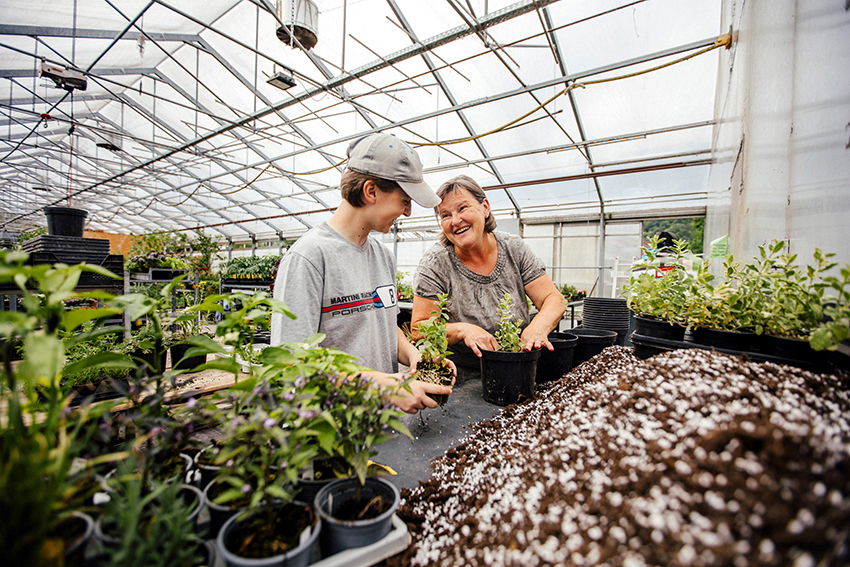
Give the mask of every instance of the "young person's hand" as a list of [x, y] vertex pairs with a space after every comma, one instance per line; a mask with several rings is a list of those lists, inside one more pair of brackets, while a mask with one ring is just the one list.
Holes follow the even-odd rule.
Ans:
[[452, 387], [428, 383], [417, 380], [410, 381], [405, 387], [400, 385], [410, 376], [399, 373], [395, 374], [372, 372], [368, 374], [376, 383], [382, 387], [387, 394], [386, 398], [404, 412], [413, 414], [423, 409], [437, 407], [438, 403], [428, 394], [437, 394], [451, 395]]

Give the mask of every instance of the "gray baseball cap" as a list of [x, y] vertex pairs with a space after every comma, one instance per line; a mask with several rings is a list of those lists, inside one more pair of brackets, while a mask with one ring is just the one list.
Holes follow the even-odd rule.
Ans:
[[425, 208], [434, 208], [442, 201], [423, 180], [423, 169], [420, 159], [413, 149], [405, 142], [391, 134], [381, 133], [374, 133], [351, 142], [347, 150], [348, 160], [347, 168], [360, 173], [397, 182], [408, 196]]

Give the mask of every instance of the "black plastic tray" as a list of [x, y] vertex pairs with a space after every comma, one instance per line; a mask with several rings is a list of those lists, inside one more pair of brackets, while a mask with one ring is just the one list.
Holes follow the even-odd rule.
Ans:
[[721, 348], [701, 344], [690, 341], [679, 341], [664, 339], [633, 333], [631, 339], [635, 349], [635, 355], [641, 358], [646, 358], [660, 353], [679, 349], [696, 348], [707, 350], [714, 350], [728, 354], [744, 356], [750, 360], [757, 362], [769, 362], [788, 365], [818, 372], [831, 372], [843, 367], [841, 361], [827, 353], [823, 353], [823, 358], [819, 360], [807, 360], [787, 358], [755, 352]]

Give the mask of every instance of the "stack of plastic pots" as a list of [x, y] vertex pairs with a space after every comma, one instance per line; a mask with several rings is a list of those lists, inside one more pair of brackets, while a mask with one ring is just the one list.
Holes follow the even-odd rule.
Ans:
[[588, 329], [597, 329], [615, 331], [617, 336], [615, 342], [619, 345], [624, 345], [628, 334], [630, 313], [625, 299], [612, 298], [589, 297], [584, 299], [582, 327]]

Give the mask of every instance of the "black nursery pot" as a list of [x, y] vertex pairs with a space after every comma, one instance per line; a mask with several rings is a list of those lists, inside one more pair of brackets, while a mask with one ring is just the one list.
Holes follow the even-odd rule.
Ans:
[[578, 336], [578, 342], [575, 350], [574, 359], [574, 365], [580, 364], [598, 354], [607, 347], [614, 345], [617, 339], [617, 331], [612, 331], [599, 329], [578, 328], [571, 329], [570, 333]]
[[693, 330], [692, 337], [694, 343], [726, 350], [735, 351], [752, 351], [756, 340], [756, 335], [749, 333], [710, 328], [702, 327], [698, 327]]
[[554, 348], [554, 352], [544, 348], [540, 349], [541, 354], [537, 366], [536, 382], [541, 383], [559, 379], [572, 369], [573, 365], [575, 349], [578, 342], [578, 336], [568, 333], [550, 333], [548, 337]]
[[663, 339], [667, 340], [684, 341], [685, 327], [677, 324], [673, 324], [665, 320], [653, 318], [637, 316], [635, 319], [635, 333], [643, 336]]
[[[322, 529], [320, 540], [322, 555], [326, 557], [344, 550], [368, 545], [377, 542], [389, 533], [392, 528], [392, 517], [400, 502], [400, 491], [391, 481], [377, 477], [367, 477], [364, 485], [360, 486], [357, 477], [336, 480], [320, 490], [314, 499], [314, 508], [322, 521]], [[356, 507], [377, 499], [383, 500], [385, 508], [374, 517], [355, 520], [341, 519], [342, 515], [348, 513], [354, 501], [361, 503]]]
[[170, 347], [171, 363], [173, 369], [191, 369], [205, 363], [207, 359], [207, 355], [205, 354], [183, 359], [186, 353], [194, 345], [186, 344], [175, 344]]
[[536, 383], [537, 364], [541, 354], [541, 350], [534, 350], [526, 352], [511, 352], [491, 351], [481, 348], [480, 366], [484, 400], [497, 405], [505, 406], [534, 396]]
[[88, 214], [86, 210], [64, 207], [46, 207], [44, 209], [47, 221], [49, 235], [81, 237], [83, 236], [85, 220]]

